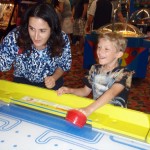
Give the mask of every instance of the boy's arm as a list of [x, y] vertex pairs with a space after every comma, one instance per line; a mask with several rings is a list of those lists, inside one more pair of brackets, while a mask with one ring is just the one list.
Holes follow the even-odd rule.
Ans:
[[73, 94], [78, 96], [85, 97], [89, 95], [92, 90], [93, 89], [91, 89], [86, 86], [82, 87], [84, 88], [75, 88], [61, 87], [61, 88], [57, 90], [57, 94], [60, 95], [67, 93], [68, 94]]
[[121, 92], [122, 92], [125, 87], [121, 84], [117, 83], [116, 83], [102, 95], [95, 101], [86, 107], [81, 109], [83, 110], [81, 111], [85, 112], [86, 116], [88, 116], [93, 112], [97, 110], [99, 108], [103, 106], [113, 99], [115, 97]]

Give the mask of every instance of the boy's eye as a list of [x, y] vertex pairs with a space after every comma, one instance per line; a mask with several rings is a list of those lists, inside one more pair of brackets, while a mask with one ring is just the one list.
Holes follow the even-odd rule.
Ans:
[[102, 47], [100, 46], [96, 47], [99, 49]]

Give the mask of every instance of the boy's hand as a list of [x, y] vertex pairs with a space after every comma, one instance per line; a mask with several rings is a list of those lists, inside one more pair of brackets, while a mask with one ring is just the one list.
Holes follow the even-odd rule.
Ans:
[[67, 94], [71, 93], [71, 89], [67, 87], [62, 87], [58, 89], [57, 92], [58, 97], [59, 96], [63, 94], [64, 94], [68, 93]]
[[78, 110], [83, 113], [87, 118], [92, 112], [90, 110], [89, 111], [87, 107], [83, 107], [85, 108], [79, 108]]

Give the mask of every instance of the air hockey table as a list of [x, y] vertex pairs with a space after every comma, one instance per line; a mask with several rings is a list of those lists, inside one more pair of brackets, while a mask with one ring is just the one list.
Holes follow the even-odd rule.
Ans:
[[93, 100], [86, 98], [79, 97], [69, 94], [65, 94], [61, 96], [57, 96], [55, 91], [45, 89], [22, 84], [12, 82], [8, 81], [0, 80], [0, 150], [70, 150], [150, 150], [150, 118], [149, 114], [132, 110], [125, 108], [116, 107], [108, 104], [99, 109], [91, 114], [88, 118], [86, 125], [82, 128], [76, 126], [65, 120], [65, 117], [68, 110], [76, 108], [83, 107], [93, 102]]

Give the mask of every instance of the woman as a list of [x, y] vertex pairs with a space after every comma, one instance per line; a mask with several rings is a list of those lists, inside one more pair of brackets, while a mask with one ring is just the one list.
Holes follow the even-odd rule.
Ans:
[[64, 73], [70, 69], [71, 65], [71, 54], [70, 43], [68, 37], [65, 33], [61, 31], [60, 23], [57, 15], [54, 9], [50, 4], [46, 3], [37, 4], [28, 9], [25, 15], [22, 23], [20, 27], [16, 28], [7, 35], [4, 39], [0, 46], [0, 71], [5, 71], [10, 70], [13, 64], [14, 70], [14, 81], [16, 82], [23, 83], [56, 90], [63, 85], [63, 79], [62, 77]]

